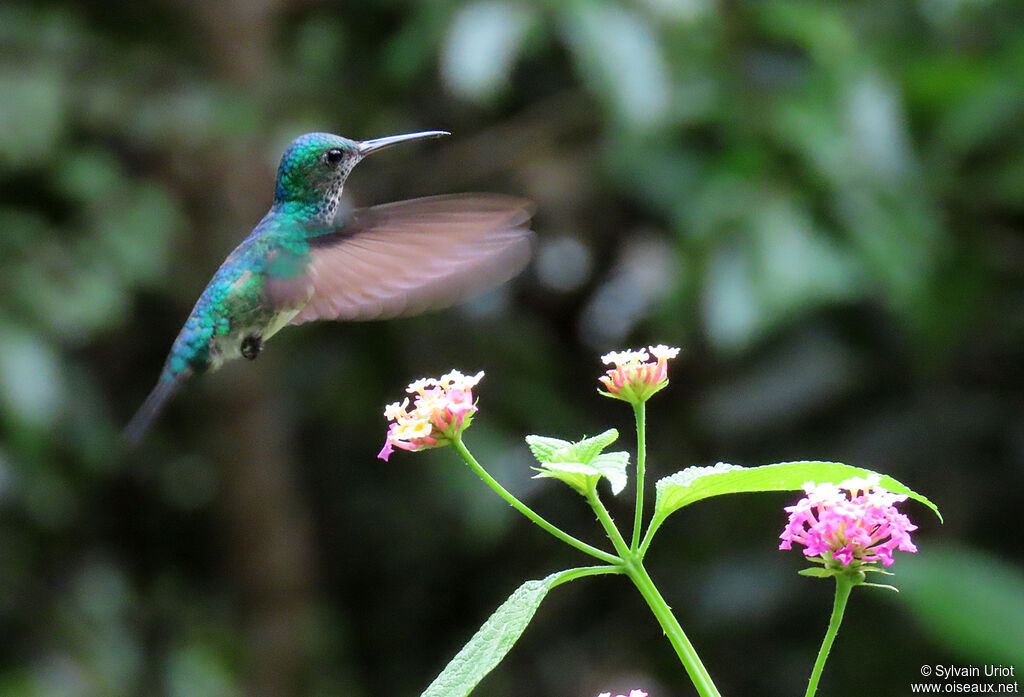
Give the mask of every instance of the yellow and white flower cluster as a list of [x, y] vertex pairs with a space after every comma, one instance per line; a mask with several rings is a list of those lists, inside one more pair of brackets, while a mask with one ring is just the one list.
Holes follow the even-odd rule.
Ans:
[[420, 378], [409, 385], [406, 391], [413, 396], [411, 410], [409, 398], [388, 405], [384, 411], [384, 417], [391, 422], [384, 446], [378, 455], [379, 459], [387, 460], [395, 448], [414, 451], [445, 445], [468, 426], [477, 408], [474, 404], [472, 390], [484, 375], [483, 370], [470, 377], [454, 370], [438, 378]]

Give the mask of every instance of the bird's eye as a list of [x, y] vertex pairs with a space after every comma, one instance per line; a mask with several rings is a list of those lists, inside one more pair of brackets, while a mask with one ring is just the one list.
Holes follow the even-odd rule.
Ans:
[[337, 164], [344, 158], [344, 153], [342, 149], [338, 148], [332, 148], [326, 152], [323, 157], [325, 161], [330, 164]]

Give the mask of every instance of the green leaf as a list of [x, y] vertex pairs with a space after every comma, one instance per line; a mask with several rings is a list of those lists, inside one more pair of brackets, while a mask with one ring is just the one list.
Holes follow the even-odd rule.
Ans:
[[[0, 123], [4, 124], [0, 132], [0, 160], [6, 169], [13, 166], [36, 167], [46, 163], [51, 154], [58, 152], [63, 140], [62, 135], [66, 122], [66, 108], [71, 100], [65, 78], [56, 70], [40, 68], [32, 69], [16, 68], [14, 63], [0, 71], [0, 94], [5, 95], [0, 110]], [[46, 61], [40, 61], [39, 66], [46, 65]]]
[[705, 490], [705, 485], [716, 483], [715, 475], [731, 471], [745, 469], [739, 466], [719, 462], [713, 466], [698, 466], [690, 467], [661, 479], [656, 484], [656, 493], [655, 518], [664, 518], [676, 510], [705, 496], [693, 497]]
[[894, 568], [902, 591], [899, 600], [901, 610], [908, 609], [932, 639], [963, 661], [989, 664], [1022, 665], [1024, 661], [1024, 572], [1018, 563], [967, 546], [939, 545], [919, 541], [921, 550], [918, 554], [901, 555]]
[[465, 697], [502, 660], [525, 630], [540, 604], [550, 589], [559, 584], [563, 578], [576, 570], [570, 570], [552, 574], [542, 580], [532, 580], [524, 583], [495, 611], [424, 692], [420, 697]]
[[893, 591], [894, 592], [899, 593], [899, 589], [894, 586], [886, 584], [879, 584], [866, 582], [859, 584], [861, 586], [879, 588]]
[[812, 567], [804, 569], [797, 572], [798, 574], [811, 577], [826, 578], [834, 576], [835, 574], [823, 568], [817, 567]]
[[575, 454], [575, 460], [585, 463], [589, 463], [609, 445], [618, 438], [618, 431], [613, 428], [593, 437], [584, 439], [574, 444]]
[[531, 435], [525, 439], [534, 457], [540, 462], [577, 462], [588, 463], [604, 449], [618, 438], [618, 433], [616, 429], [610, 429], [598, 435], [575, 442], [550, 437]]
[[601, 476], [592, 466], [577, 462], [545, 462], [539, 468], [535, 468], [538, 472], [534, 478], [553, 478], [565, 483], [582, 495], [586, 496], [595, 487]]
[[585, 495], [594, 489], [602, 476], [608, 479], [613, 493], [617, 495], [624, 489], [628, 480], [626, 469], [630, 458], [627, 452], [601, 453], [604, 449], [618, 438], [617, 429], [610, 429], [600, 434], [574, 443], [558, 439], [539, 436], [527, 436], [526, 441], [534, 456], [540, 463], [538, 478], [554, 478], [564, 482], [580, 493]]
[[661, 124], [669, 112], [672, 90], [670, 71], [658, 36], [644, 14], [605, 0], [594, 0], [584, 3], [565, 3], [561, 18], [561, 29], [567, 45], [584, 82], [609, 105], [613, 113], [623, 125], [638, 129], [649, 129]]
[[452, 20], [441, 58], [441, 73], [448, 86], [459, 96], [480, 102], [487, 101], [507, 88], [512, 70], [527, 35], [536, 18], [533, 9], [517, 3], [488, 0], [467, 5], [458, 10]]
[[556, 459], [556, 453], [562, 451], [566, 451], [574, 445], [571, 442], [555, 438], [533, 435], [529, 435], [525, 439], [531, 452], [539, 462], [552, 461]]
[[609, 482], [613, 494], [618, 495], [625, 487], [628, 480], [627, 469], [629, 462], [629, 453], [622, 451], [600, 454], [590, 462], [590, 466], [600, 472]]
[[[712, 467], [691, 467], [657, 481], [657, 495], [652, 528], [656, 528], [672, 513], [682, 507], [709, 497], [726, 494], [752, 492], [802, 490], [804, 482], [838, 482], [854, 477], [863, 477], [875, 473], [866, 469], [833, 462], [802, 461], [774, 464], [748, 468], [719, 463]], [[933, 503], [888, 475], [879, 475], [881, 485], [893, 493], [904, 494], [929, 507], [942, 521], [941, 514]]]
[[615, 452], [598, 455], [591, 463], [575, 462], [544, 462], [537, 468], [538, 473], [534, 478], [554, 478], [564, 482], [581, 494], [586, 495], [596, 487], [601, 477], [608, 478], [613, 494], [617, 495], [624, 489], [628, 479], [626, 471], [630, 455], [626, 452]]
[[51, 427], [60, 416], [68, 396], [66, 382], [67, 372], [53, 346], [36, 332], [5, 321], [6, 317], [0, 316], [0, 346], [4, 347], [0, 354], [0, 400], [9, 411], [10, 416], [23, 425], [43, 429]]

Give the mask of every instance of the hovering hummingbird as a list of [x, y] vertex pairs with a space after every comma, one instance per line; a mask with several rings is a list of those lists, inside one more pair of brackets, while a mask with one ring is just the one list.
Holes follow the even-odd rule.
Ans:
[[506, 281], [520, 272], [530, 258], [532, 233], [527, 227], [534, 208], [526, 199], [496, 194], [463, 194], [434, 196], [358, 209], [348, 208], [341, 200], [343, 185], [354, 166], [368, 155], [399, 143], [448, 135], [446, 131], [428, 131], [357, 141], [326, 133], [308, 133], [297, 138], [286, 148], [278, 168], [273, 206], [244, 241], [227, 257], [202, 293], [173, 344], [158, 381], [123, 433], [128, 444], [137, 444], [170, 397], [188, 378], [219, 368], [225, 361], [240, 357], [256, 360], [267, 340], [285, 326], [316, 320], [365, 320], [403, 317], [449, 306]]

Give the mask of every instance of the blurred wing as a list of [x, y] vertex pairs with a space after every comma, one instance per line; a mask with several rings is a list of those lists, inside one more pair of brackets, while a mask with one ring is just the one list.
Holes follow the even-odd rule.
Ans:
[[[336, 231], [310, 240], [310, 260], [302, 284], [283, 284], [281, 289], [287, 296], [301, 286], [303, 295], [312, 294], [291, 321], [292, 325], [319, 319], [366, 320], [402, 317], [450, 306], [511, 279], [524, 268], [530, 257], [533, 234], [527, 226], [533, 210], [531, 203], [525, 199], [493, 194], [462, 194], [417, 199], [355, 210]], [[289, 297], [274, 298], [281, 305], [289, 304]]]

